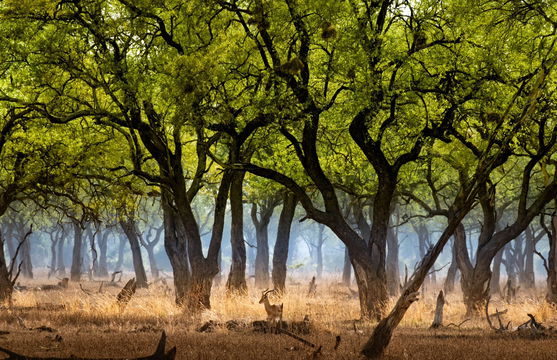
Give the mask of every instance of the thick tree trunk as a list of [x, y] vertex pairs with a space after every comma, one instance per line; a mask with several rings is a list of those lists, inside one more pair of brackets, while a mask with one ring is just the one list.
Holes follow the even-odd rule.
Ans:
[[451, 263], [447, 272], [447, 276], [446, 276], [443, 289], [445, 294], [449, 294], [453, 292], [455, 288], [456, 277], [458, 270], [458, 265], [456, 257], [456, 253], [454, 243], [454, 237], [451, 243]]
[[268, 228], [274, 209], [274, 205], [270, 205], [260, 208], [261, 213], [258, 219], [257, 210], [257, 204], [253, 203], [251, 210], [251, 217], [255, 227], [256, 243], [255, 268], [254, 270], [255, 274], [255, 287], [259, 289], [264, 289], [268, 288], [270, 279], [269, 272], [269, 255], [268, 232]]
[[245, 174], [244, 172], [234, 173], [230, 189], [231, 226], [231, 246], [232, 254], [231, 265], [227, 283], [227, 291], [242, 294], [247, 294], [246, 273], [246, 251], [243, 233], [243, 213], [242, 190], [243, 181]]
[[466, 237], [466, 233], [463, 225], [459, 224], [454, 232], [455, 240], [455, 247], [458, 264], [461, 272], [461, 285], [467, 317], [478, 317], [481, 315], [489, 294], [489, 283], [491, 276], [490, 263], [484, 264], [476, 263], [476, 266], [472, 266], [468, 253]]
[[99, 238], [99, 248], [100, 252], [99, 257], [98, 276], [102, 278], [108, 277], [107, 253], [108, 247], [108, 238], [110, 234], [109, 230], [105, 230], [103, 234]]
[[280, 292], [284, 292], [287, 270], [287, 265], [290, 236], [291, 227], [295, 211], [297, 200], [294, 194], [288, 192], [284, 194], [283, 203], [283, 207], [279, 219], [277, 231], [277, 235], [274, 249], [273, 260], [272, 278], [274, 289]]
[[70, 280], [73, 281], [78, 282], [81, 280], [82, 266], [82, 249], [83, 231], [80, 222], [72, 219], [74, 234], [74, 241], [72, 255], [72, 262], [70, 274]]
[[11, 297], [13, 292], [13, 286], [10, 278], [9, 277], [8, 268], [9, 264], [6, 263], [4, 249], [4, 240], [2, 234], [0, 234], [0, 304], [2, 304], [11, 301]]
[[450, 217], [449, 222], [445, 230], [431, 251], [427, 253], [418, 266], [395, 305], [389, 314], [378, 323], [369, 339], [362, 349], [362, 354], [368, 358], [374, 359], [378, 359], [382, 357], [386, 348], [390, 341], [392, 334], [413, 302], [417, 300], [417, 295], [420, 288], [428, 273], [435, 263], [439, 255], [464, 216], [468, 211], [467, 207], [465, 212], [462, 208], [458, 216]]
[[162, 200], [164, 231], [164, 243], [166, 252], [173, 270], [173, 274], [175, 291], [175, 303], [180, 306], [186, 303], [187, 290], [191, 282], [191, 271], [187, 254], [187, 240], [183, 229], [179, 219], [172, 206], [168, 203], [169, 199], [167, 195], [163, 192]]
[[118, 254], [117, 261], [115, 265], [115, 271], [121, 271], [123, 270], [124, 256], [126, 244], [128, 243], [127, 239], [123, 236], [119, 236], [119, 241]]
[[527, 227], [524, 234], [525, 234], [524, 261], [524, 266], [521, 278], [521, 288], [528, 290], [535, 290], [535, 279], [534, 262], [535, 238], [531, 228]]
[[384, 270], [378, 274], [371, 265], [371, 261], [362, 261], [358, 255], [351, 254], [352, 264], [354, 271], [354, 275], [358, 286], [361, 314], [362, 319], [372, 319], [378, 321], [383, 317], [388, 296], [386, 277], [386, 273]]
[[346, 286], [350, 286], [351, 280], [351, 276], [352, 266], [349, 255], [348, 248], [345, 247], [344, 264], [343, 266], [342, 281]]
[[388, 231], [387, 242], [388, 249], [387, 256], [386, 268], [387, 274], [387, 284], [388, 292], [389, 296], [397, 296], [399, 292], [400, 286], [399, 259], [399, 248], [398, 239], [395, 231], [391, 226]]
[[140, 245], [138, 229], [133, 219], [128, 218], [125, 220], [121, 220], [120, 225], [128, 239], [132, 253], [132, 257], [137, 287], [140, 288], [144, 288], [148, 287], [146, 274], [145, 269], [143, 263]]
[[62, 231], [59, 238], [58, 242], [58, 246], [57, 255], [58, 253], [56, 269], [58, 275], [62, 277], [66, 275], [66, 271], [64, 257], [65, 232], [63, 231]]

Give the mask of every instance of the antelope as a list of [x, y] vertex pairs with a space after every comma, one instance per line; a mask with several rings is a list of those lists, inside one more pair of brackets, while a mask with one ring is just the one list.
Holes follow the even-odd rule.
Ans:
[[262, 292], [262, 296], [259, 302], [264, 304], [267, 315], [267, 325], [270, 330], [274, 327], [276, 333], [279, 325], [281, 326], [283, 310], [283, 304], [278, 305], [274, 305], [270, 304], [268, 297], [269, 293], [276, 291], [273, 289], [271, 290], [267, 289]]

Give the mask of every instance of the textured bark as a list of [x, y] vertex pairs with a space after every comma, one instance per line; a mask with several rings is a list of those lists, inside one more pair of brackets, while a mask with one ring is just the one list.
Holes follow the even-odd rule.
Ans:
[[136, 224], [134, 220], [128, 217], [127, 219], [119, 221], [120, 225], [129, 241], [132, 254], [132, 256], [137, 288], [144, 288], [148, 287], [146, 274], [144, 266], [140, 247], [139, 232]]
[[[0, 303], [4, 303], [11, 300], [11, 296], [13, 292], [13, 285], [9, 276], [9, 272], [8, 268], [9, 264], [6, 263], [4, 249], [4, 240], [2, 235], [0, 232]], [[14, 253], [15, 256], [15, 250]]]
[[[411, 277], [401, 295], [390, 313], [379, 322], [362, 350], [362, 354], [368, 358], [375, 359], [382, 358], [386, 347], [389, 343], [394, 331], [413, 302], [417, 300], [417, 294], [428, 273], [435, 263], [438, 257], [461, 221], [472, 205], [470, 201], [461, 205], [460, 211], [449, 214], [447, 226], [436, 243], [421, 261]], [[463, 193], [468, 193], [464, 190]]]
[[294, 194], [287, 192], [283, 198], [283, 207], [279, 219], [277, 231], [277, 235], [274, 249], [273, 260], [272, 278], [274, 289], [280, 292], [284, 292], [287, 270], [288, 251], [289, 247], [291, 227], [295, 211], [297, 200]]
[[191, 272], [187, 254], [187, 240], [183, 229], [177, 214], [169, 202], [170, 200], [165, 190], [163, 192], [162, 201], [164, 233], [164, 243], [166, 252], [173, 270], [175, 293], [175, 303], [180, 306], [186, 302], [187, 290], [189, 288], [191, 280]]
[[72, 262], [70, 274], [70, 280], [73, 281], [78, 282], [81, 280], [82, 264], [82, 253], [83, 231], [80, 222], [76, 220], [72, 220], [73, 229], [74, 233], [74, 241], [72, 255]]
[[243, 215], [242, 188], [245, 172], [239, 172], [234, 174], [230, 188], [231, 231], [231, 250], [232, 254], [231, 265], [227, 282], [227, 290], [234, 293], [247, 294], [246, 273], [246, 251], [243, 232]]

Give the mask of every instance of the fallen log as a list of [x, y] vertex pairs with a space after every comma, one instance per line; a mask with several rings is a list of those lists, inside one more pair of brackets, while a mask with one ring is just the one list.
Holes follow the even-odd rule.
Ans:
[[153, 354], [144, 357], [128, 358], [130, 357], [122, 358], [89, 358], [72, 356], [63, 358], [57, 357], [36, 357], [20, 354], [2, 347], [0, 347], [0, 351], [10, 356], [4, 360], [125, 360], [174, 360], [176, 355], [176, 347], [172, 347], [168, 352], [165, 352], [166, 340], [166, 334], [163, 330], [161, 337], [157, 346]]

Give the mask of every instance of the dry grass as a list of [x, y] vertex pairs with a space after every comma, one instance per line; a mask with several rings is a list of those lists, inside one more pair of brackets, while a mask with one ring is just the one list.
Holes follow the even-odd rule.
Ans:
[[[252, 332], [251, 321], [265, 319], [264, 307], [258, 303], [260, 293], [252, 290], [247, 297], [228, 297], [221, 288], [214, 289], [212, 299], [213, 308], [194, 318], [188, 316], [175, 306], [170, 295], [162, 295], [160, 288], [140, 289], [122, 314], [115, 305], [115, 296], [120, 288], [105, 288], [105, 293], [97, 294], [99, 283], [83, 282], [82, 286], [93, 294], [88, 296], [74, 283], [65, 291], [26, 291], [16, 293], [14, 297], [15, 310], [3, 310], [0, 314], [0, 329], [11, 332], [0, 337], [0, 346], [34, 356], [56, 356], [123, 357], [145, 355], [152, 352], [162, 329], [169, 335], [169, 346], [177, 345], [179, 359], [304, 359], [311, 355], [312, 349], [286, 336]], [[551, 359], [557, 352], [557, 338], [550, 337], [542, 340], [531, 340], [519, 337], [515, 334], [498, 334], [488, 329], [484, 319], [468, 321], [460, 328], [451, 327], [438, 330], [427, 330], [433, 318], [436, 294], [432, 292], [413, 305], [397, 331], [387, 352], [388, 359]], [[312, 321], [312, 332], [304, 338], [323, 347], [321, 359], [354, 359], [373, 328], [373, 324], [353, 321], [359, 317], [359, 305], [357, 299], [351, 297], [348, 290], [337, 285], [319, 284], [317, 298], [307, 298], [305, 281], [304, 285], [289, 286], [288, 293], [281, 300], [271, 298], [271, 302], [284, 302], [285, 321], [301, 321], [306, 313]], [[511, 321], [515, 326], [527, 320], [526, 312], [532, 314], [547, 326], [557, 322], [557, 312], [546, 304], [539, 295], [530, 297], [523, 296], [510, 306], [497, 298], [491, 302], [491, 311], [509, 309], [503, 321]], [[464, 308], [459, 294], [448, 295], [444, 323], [459, 323], [463, 320]], [[211, 333], [200, 333], [195, 330], [206, 321], [211, 320], [223, 323], [233, 319], [245, 326], [235, 332], [220, 328]], [[37, 304], [65, 304], [65, 311], [52, 311], [29, 309]], [[32, 329], [45, 325], [57, 331], [52, 333]], [[338, 351], [333, 350], [336, 335], [343, 337]], [[31, 286], [48, 282], [44, 280], [24, 283]], [[56, 335], [61, 336], [62, 340], [56, 340]]]

